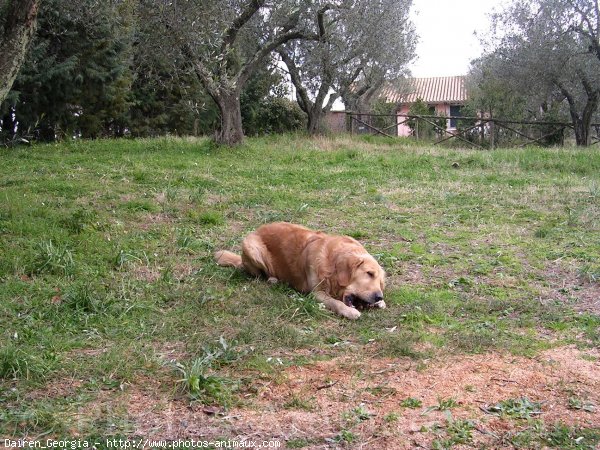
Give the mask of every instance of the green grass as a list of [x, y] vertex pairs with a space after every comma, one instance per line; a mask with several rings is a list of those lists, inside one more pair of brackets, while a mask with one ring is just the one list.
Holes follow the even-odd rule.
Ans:
[[[217, 148], [204, 139], [97, 140], [1, 150], [0, 177], [0, 399], [7, 407], [0, 425], [0, 435], [37, 434], [77, 426], [83, 435], [107, 430], [107, 426], [90, 416], [72, 418], [105, 389], [118, 394], [120, 386], [157, 379], [167, 395], [176, 395], [178, 385], [190, 397], [235, 405], [247, 372], [276, 379], [281, 368], [296, 364], [304, 349], [321, 349], [320, 358], [335, 358], [367, 346], [374, 356], [411, 358], [428, 361], [442, 354], [481, 353], [496, 350], [528, 355], [566, 342], [588, 347], [600, 344], [600, 318], [594, 313], [580, 314], [575, 305], [551, 298], [538, 301], [551, 282], [547, 270], [557, 264], [576, 269], [583, 282], [597, 284], [600, 255], [600, 153], [595, 149], [500, 149], [492, 152], [422, 147], [397, 141], [346, 137], [312, 140], [294, 135], [252, 139], [236, 149]], [[390, 277], [386, 311], [366, 311], [358, 322], [350, 322], [327, 313], [313, 298], [214, 265], [211, 254], [218, 249], [238, 249], [243, 235], [264, 223], [282, 219], [335, 233], [346, 233], [359, 238], [384, 266]], [[83, 380], [60, 398], [37, 397], [18, 407], [29, 393], [65, 379]], [[219, 338], [236, 343], [236, 358], [214, 359], [209, 367], [196, 362], [219, 346]], [[114, 410], [111, 434], [128, 432], [127, 412]], [[178, 348], [176, 363], [166, 360], [164, 348]], [[301, 409], [313, 406], [303, 400], [287, 406]], [[354, 438], [350, 431], [339, 439], [348, 443]]]
[[596, 429], [588, 429], [576, 427], [570, 427], [560, 422], [549, 425], [537, 420], [531, 422], [524, 430], [512, 433], [504, 437], [504, 441], [508, 443], [514, 448], [520, 449], [539, 448], [573, 449], [580, 450], [595, 450], [600, 442], [600, 430]]

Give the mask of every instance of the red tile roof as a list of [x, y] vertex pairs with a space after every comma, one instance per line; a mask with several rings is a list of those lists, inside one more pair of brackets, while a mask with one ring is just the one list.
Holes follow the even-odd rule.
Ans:
[[465, 86], [465, 76], [452, 76], [450, 77], [412, 78], [405, 79], [393, 84], [388, 84], [382, 89], [381, 96], [391, 103], [414, 103], [418, 98], [422, 99], [425, 103], [464, 103], [467, 99], [467, 94]]

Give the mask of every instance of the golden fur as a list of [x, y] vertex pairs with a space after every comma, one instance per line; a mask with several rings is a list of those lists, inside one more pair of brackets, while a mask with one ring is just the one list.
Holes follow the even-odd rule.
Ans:
[[218, 265], [235, 267], [255, 276], [266, 276], [269, 282], [283, 281], [298, 291], [305, 293], [313, 292], [316, 298], [325, 304], [327, 308], [349, 319], [357, 319], [361, 314], [353, 303], [363, 302], [384, 309], [383, 292], [385, 285], [385, 272], [373, 257], [355, 239], [346, 236], [330, 235], [290, 223], [280, 222], [264, 225], [247, 235], [242, 244], [242, 252], [241, 256], [228, 251], [219, 251], [214, 254]]

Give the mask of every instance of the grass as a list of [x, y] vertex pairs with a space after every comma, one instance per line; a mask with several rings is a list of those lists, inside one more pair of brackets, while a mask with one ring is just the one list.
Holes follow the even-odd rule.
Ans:
[[545, 425], [542, 421], [533, 421], [523, 430], [509, 435], [505, 440], [514, 448], [520, 449], [539, 448], [574, 449], [579, 450], [595, 450], [600, 442], [600, 431], [596, 430], [576, 427], [570, 427], [560, 422], [549, 425]]
[[[501, 149], [491, 152], [411, 146], [374, 138], [327, 138], [311, 140], [296, 135], [250, 139], [237, 149], [216, 148], [205, 139], [160, 139], [75, 142], [2, 150], [0, 174], [0, 398], [7, 408], [0, 425], [0, 435], [40, 434], [52, 430], [77, 428], [80, 434], [128, 432], [127, 411], [111, 410], [113, 429], [90, 415], [75, 414], [107, 390], [117, 395], [121, 386], [157, 379], [168, 396], [180, 385], [189, 397], [226, 405], [242, 401], [246, 372], [276, 380], [280, 369], [294, 364], [306, 349], [320, 349], [320, 358], [335, 358], [367, 346], [374, 356], [428, 360], [440, 355], [501, 351], [529, 355], [559, 344], [592, 346], [600, 344], [600, 319], [595, 312], [582, 313], [555, 294], [549, 272], [557, 267], [568, 268], [585, 283], [597, 283], [600, 254], [600, 155], [596, 149]], [[261, 224], [282, 219], [359, 238], [390, 274], [385, 311], [366, 311], [358, 322], [349, 322], [328, 314], [313, 298], [214, 265], [211, 254], [218, 249], [238, 249], [242, 237]], [[21, 398], [65, 380], [82, 380], [57, 397], [33, 399], [21, 407]], [[314, 407], [308, 399], [291, 399], [288, 408], [307, 409]], [[176, 362], [170, 365], [164, 348], [177, 348]], [[220, 337], [227, 343], [236, 342], [234, 355], [219, 344]], [[219, 348], [222, 353], [208, 364], [202, 358]], [[338, 441], [350, 442], [356, 437], [348, 430]]]

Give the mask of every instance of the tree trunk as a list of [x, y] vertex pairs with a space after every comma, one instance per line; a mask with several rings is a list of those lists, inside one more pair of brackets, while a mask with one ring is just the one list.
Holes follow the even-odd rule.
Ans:
[[580, 114], [573, 108], [570, 109], [570, 113], [574, 129], [576, 142], [576, 146], [589, 146], [591, 143], [591, 124], [594, 112], [596, 111], [598, 104], [598, 94], [588, 98], [588, 101], [584, 108], [583, 112]]
[[573, 121], [576, 143], [577, 146], [589, 146], [591, 141], [590, 138], [590, 126], [585, 124], [583, 120], [578, 118]]
[[216, 139], [217, 143], [223, 145], [232, 146], [240, 144], [243, 140], [244, 135], [243, 133], [241, 113], [240, 94], [239, 90], [235, 90], [234, 92], [222, 94], [214, 97], [220, 110], [221, 120], [220, 128], [217, 132]]
[[35, 33], [37, 22], [37, 16], [39, 5], [41, 0], [11, 0], [8, 9], [8, 13], [2, 34], [0, 37], [0, 104], [5, 100], [11, 88], [21, 66], [25, 58], [29, 44]]
[[310, 136], [314, 136], [317, 135], [322, 134], [324, 130], [323, 125], [323, 113], [321, 109], [318, 105], [314, 105], [312, 109], [308, 113], [307, 131]]
[[592, 119], [594, 114], [598, 108], [600, 101], [600, 90], [595, 88], [583, 74], [580, 74], [581, 81], [585, 90], [587, 97], [586, 102], [580, 114], [577, 102], [572, 94], [561, 83], [557, 83], [557, 85], [566, 99], [569, 105], [569, 111], [574, 129], [577, 146], [589, 146], [591, 142], [591, 136], [590, 132]]

